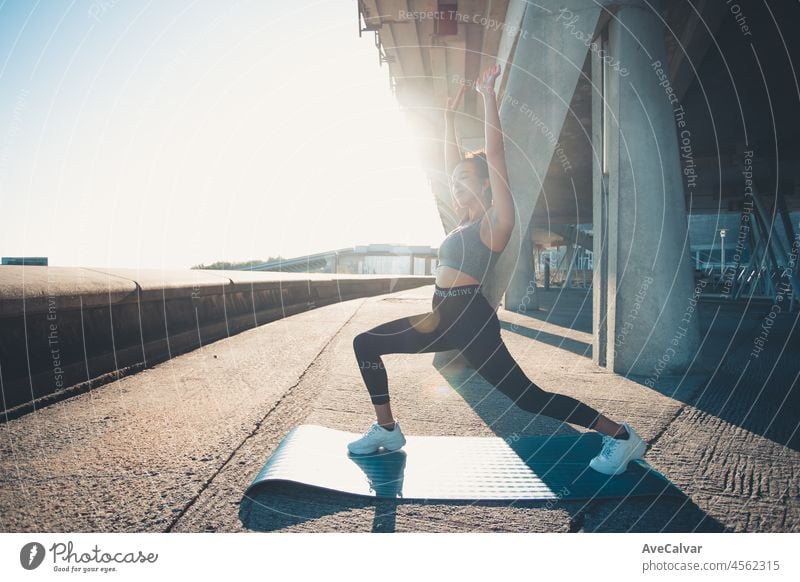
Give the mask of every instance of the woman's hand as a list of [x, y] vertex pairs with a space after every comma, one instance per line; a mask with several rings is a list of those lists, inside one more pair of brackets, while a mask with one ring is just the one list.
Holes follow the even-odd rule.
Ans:
[[494, 88], [496, 80], [500, 74], [501, 69], [499, 64], [496, 64], [483, 71], [476, 82], [476, 89], [482, 96], [494, 95], [495, 91]]
[[447, 99], [447, 103], [445, 109], [445, 115], [451, 117], [453, 116], [460, 105], [465, 91], [466, 85], [461, 84], [458, 92], [455, 97]]

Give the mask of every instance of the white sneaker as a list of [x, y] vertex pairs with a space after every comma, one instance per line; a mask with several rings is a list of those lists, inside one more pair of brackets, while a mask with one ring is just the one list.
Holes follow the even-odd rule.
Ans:
[[646, 453], [646, 444], [626, 421], [621, 424], [629, 434], [628, 439], [617, 439], [607, 435], [603, 436], [604, 445], [600, 453], [590, 461], [589, 465], [592, 469], [608, 475], [618, 475], [626, 470], [629, 461], [640, 458]]
[[393, 451], [402, 447], [406, 442], [398, 421], [395, 419], [395, 426], [393, 430], [388, 430], [381, 426], [378, 422], [374, 422], [366, 432], [358, 439], [347, 444], [349, 452], [356, 454], [366, 454], [375, 452], [382, 446], [389, 451]]

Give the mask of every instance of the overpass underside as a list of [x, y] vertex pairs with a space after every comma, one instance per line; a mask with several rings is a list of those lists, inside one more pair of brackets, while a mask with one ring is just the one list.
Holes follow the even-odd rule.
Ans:
[[[492, 303], [514, 311], [537, 308], [533, 248], [565, 239], [564, 232], [576, 232], [572, 244], [592, 245], [593, 356], [595, 363], [618, 373], [648, 374], [657, 366], [672, 374], [687, 369], [701, 342], [695, 308], [709, 281], [696, 277], [687, 224], [689, 214], [741, 213], [741, 229], [750, 251], [749, 264], [734, 264], [721, 289], [723, 298], [741, 297], [751, 274], [766, 271], [788, 311], [794, 309], [800, 287], [795, 268], [798, 241], [788, 213], [799, 208], [798, 187], [798, 85], [786, 76], [798, 43], [782, 35], [778, 24], [800, 16], [797, 4], [738, 2], [735, 12], [727, 3], [569, 0], [518, 1], [423, 1], [359, 0], [360, 33], [373, 30], [381, 64], [387, 63], [393, 90], [422, 137], [420, 147], [446, 233], [453, 225], [443, 159], [443, 105], [462, 83], [471, 83], [483, 68], [498, 61], [504, 67], [498, 88], [509, 176], [517, 212], [516, 229], [486, 290]], [[476, 91], [468, 91], [455, 125], [462, 150], [483, 147], [482, 103]], [[592, 223], [590, 243], [578, 240], [576, 225]]]

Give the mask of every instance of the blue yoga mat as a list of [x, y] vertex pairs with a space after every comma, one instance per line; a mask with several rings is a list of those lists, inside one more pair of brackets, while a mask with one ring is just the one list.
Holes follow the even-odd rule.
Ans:
[[287, 434], [247, 489], [242, 504], [267, 500], [271, 485], [291, 483], [297, 484], [296, 493], [301, 496], [304, 486], [349, 495], [420, 500], [531, 500], [614, 498], [650, 496], [686, 497], [679, 489], [642, 459], [631, 461], [624, 473], [614, 476], [605, 475], [589, 468], [588, 463], [602, 448], [602, 435], [593, 431], [564, 436], [523, 436], [515, 438], [447, 436], [406, 436], [407, 444], [398, 451], [388, 452], [383, 449], [368, 455], [350, 455], [345, 445], [362, 435], [315, 425], [298, 425]]

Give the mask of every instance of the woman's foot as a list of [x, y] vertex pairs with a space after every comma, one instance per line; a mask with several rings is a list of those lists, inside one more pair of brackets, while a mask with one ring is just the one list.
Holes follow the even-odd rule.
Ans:
[[640, 458], [646, 453], [646, 444], [626, 421], [621, 424], [627, 433], [627, 439], [624, 433], [619, 435], [618, 438], [606, 435], [603, 436], [603, 447], [600, 453], [590, 461], [589, 466], [596, 471], [609, 475], [618, 475], [626, 470], [629, 461]]
[[[381, 446], [390, 451], [394, 451], [402, 447], [407, 442], [400, 427], [399, 423], [395, 420], [393, 429], [389, 430], [375, 421], [366, 432], [358, 439], [347, 444], [350, 453], [359, 454], [368, 454], [377, 451]], [[391, 423], [387, 426], [391, 427]]]

